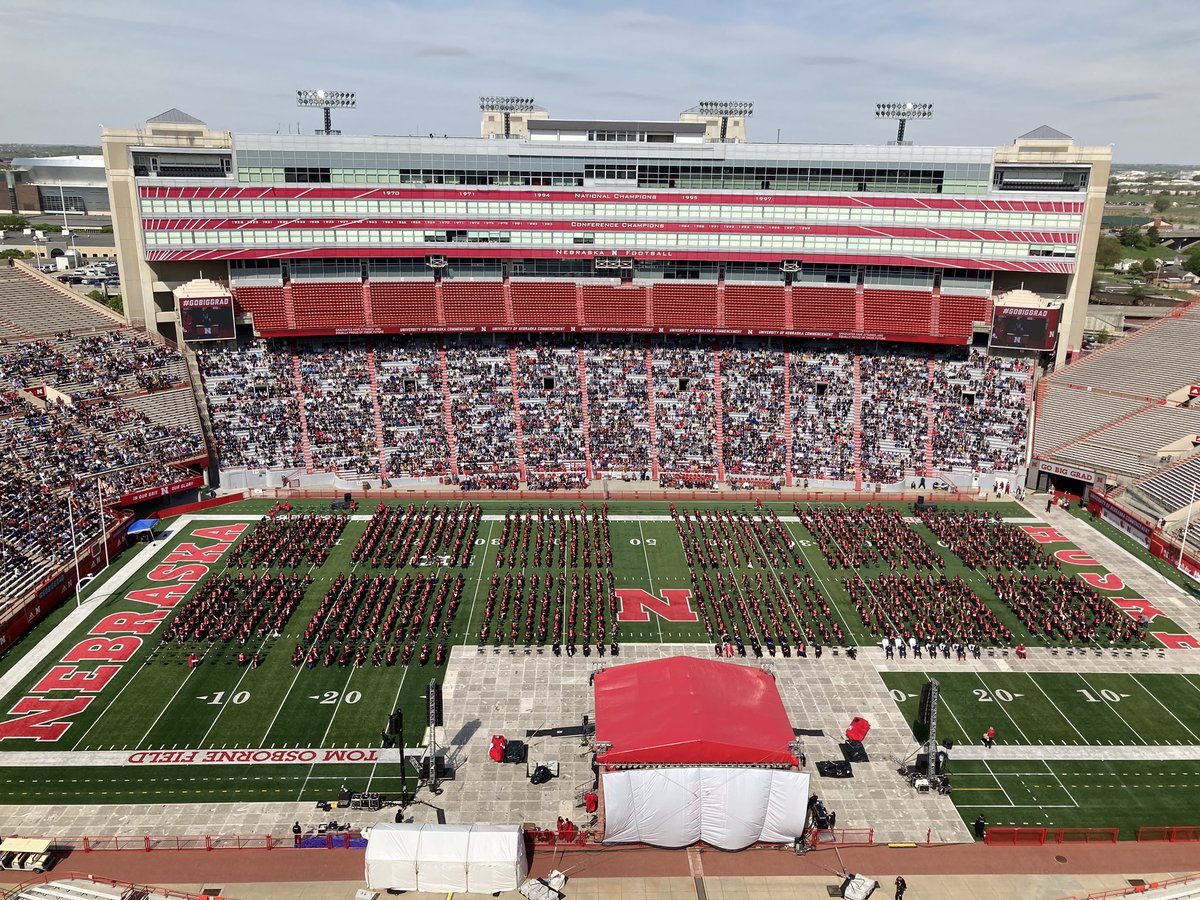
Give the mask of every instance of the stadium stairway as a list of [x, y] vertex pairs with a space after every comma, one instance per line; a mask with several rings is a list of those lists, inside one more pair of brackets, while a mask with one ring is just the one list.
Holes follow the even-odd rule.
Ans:
[[520, 481], [524, 483], [527, 479], [526, 460], [524, 449], [522, 414], [518, 384], [519, 380], [516, 346], [511, 337], [508, 342], [508, 356], [510, 368], [510, 379], [514, 411], [515, 439]]
[[723, 483], [726, 476], [724, 462], [724, 447], [723, 406], [721, 372], [722, 351], [719, 346], [713, 349], [713, 380], [714, 400], [715, 452], [717, 468], [717, 483]]
[[376, 444], [379, 460], [379, 469], [380, 479], [387, 478], [387, 457], [381, 411], [375, 351], [373, 346], [369, 346], [367, 350], [367, 365], [369, 380], [369, 393], [371, 401]]
[[[286, 323], [289, 329], [294, 330], [297, 326], [291, 280], [286, 280], [283, 285], [284, 306], [285, 310]], [[311, 466], [309, 470], [311, 473]], [[293, 357], [295, 356], [293, 351]]]
[[650, 449], [651, 479], [657, 481], [659, 477], [659, 457], [656, 422], [656, 407], [653, 356], [649, 340], [647, 339], [645, 347], [645, 359], [647, 382], [647, 413]]
[[[931, 389], [927, 395], [926, 428], [926, 437], [924, 449], [924, 475], [933, 472], [934, 462], [934, 439], [936, 424], [936, 417], [934, 401], [934, 393]], [[931, 357], [927, 364], [928, 368], [929, 384], [932, 386], [937, 375], [937, 365]]]
[[861, 332], [865, 331], [865, 289], [863, 284], [860, 283], [855, 286], [855, 327], [856, 331]]
[[589, 482], [593, 480], [594, 474], [590, 444], [590, 421], [585, 352], [581, 346], [577, 350], [579, 389], [580, 393], [582, 425], [586, 476]]
[[[362, 287], [364, 321], [366, 326], [370, 327], [374, 325], [373, 317], [371, 287], [369, 277], [363, 280]], [[382, 456], [382, 442], [380, 445], [381, 458]]]
[[723, 277], [717, 282], [717, 297], [716, 301], [717, 319], [717, 326], [722, 328], [726, 325], [725, 302], [725, 292], [726, 284]]
[[791, 351], [784, 351], [783, 360], [784, 384], [783, 382], [784, 414], [785, 462], [785, 482], [787, 487], [792, 487], [794, 483], [794, 477], [792, 468], [794, 443], [794, 425], [792, 417], [791, 380]]
[[929, 334], [934, 335], [940, 335], [940, 314], [941, 292], [940, 284], [934, 286], [932, 293], [932, 298], [930, 308]]
[[452, 402], [450, 388], [450, 379], [446, 354], [444, 343], [439, 342], [438, 356], [443, 402], [444, 427], [448, 445], [451, 474], [457, 478], [459, 474], [457, 451], [457, 440], [452, 413]]
[[855, 485], [855, 490], [862, 490], [862, 403], [861, 356], [855, 353], [852, 370], [853, 374], [853, 402], [852, 406], [853, 420], [853, 438], [854, 442], [852, 460]]
[[[300, 369], [299, 358], [297, 354], [295, 340], [289, 342], [289, 348], [292, 368], [294, 389], [298, 405], [298, 419], [300, 431], [302, 456], [305, 466], [306, 474], [312, 474], [314, 470], [314, 463], [307, 425], [307, 418], [304, 400], [303, 380]], [[289, 304], [289, 315], [291, 309]]]

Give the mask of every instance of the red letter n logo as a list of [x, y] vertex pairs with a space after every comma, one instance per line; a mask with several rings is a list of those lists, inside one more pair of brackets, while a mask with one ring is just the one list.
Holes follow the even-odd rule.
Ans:
[[617, 621], [633, 623], [650, 621], [649, 613], [653, 613], [663, 619], [674, 622], [698, 622], [698, 616], [692, 609], [690, 603], [690, 589], [666, 589], [661, 591], [663, 600], [641, 589], [617, 589], [619, 605]]

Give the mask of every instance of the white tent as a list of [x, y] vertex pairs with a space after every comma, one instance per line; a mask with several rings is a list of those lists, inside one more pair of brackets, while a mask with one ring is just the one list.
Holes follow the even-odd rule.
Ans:
[[782, 769], [730, 767], [663, 767], [648, 769], [611, 772], [603, 774], [605, 844], [638, 842], [665, 847], [683, 847], [699, 841], [727, 850], [743, 849], [756, 842], [789, 843], [802, 834], [806, 818], [809, 775]]
[[446, 825], [392, 824], [384, 823], [371, 828], [368, 838], [365, 866], [367, 886], [374, 890], [392, 889], [409, 891], [490, 893], [516, 890], [525, 878], [528, 871], [523, 832], [518, 825]]

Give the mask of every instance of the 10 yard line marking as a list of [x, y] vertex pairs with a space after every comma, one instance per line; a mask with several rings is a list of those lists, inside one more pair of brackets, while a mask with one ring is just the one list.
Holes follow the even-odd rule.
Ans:
[[1086, 744], [1090, 743], [1087, 739], [1074, 725], [1036, 680], [1026, 671], [1026, 676], [1051, 704], [1059, 714], [1083, 741]]
[[171, 706], [180, 693], [186, 687], [191, 676], [196, 670], [190, 667], [187, 673], [174, 693], [157, 715], [141, 739], [135, 746], [135, 748], [143, 745], [155, 727]]
[[[1102, 694], [1095, 690], [1085, 678], [1081, 674], [1077, 673], [1076, 674], [1092, 694], [1100, 698], [1101, 700], [1109, 709], [1125, 726], [1135, 738], [1139, 738], [1138, 732], [1127, 722], [1108, 700], [1104, 698]], [[1148, 741], [1140, 738], [1140, 743], [1144, 745], [1148, 745]]]
[[1181, 720], [1164, 704], [1158, 699], [1156, 695], [1147, 688], [1134, 674], [1129, 675], [1139, 687], [1144, 691], [1194, 738], [1200, 739], [1200, 737]]

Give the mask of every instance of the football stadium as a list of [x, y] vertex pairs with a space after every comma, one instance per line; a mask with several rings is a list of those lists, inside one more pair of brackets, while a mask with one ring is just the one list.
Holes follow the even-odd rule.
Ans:
[[563, 894], [550, 869], [646, 865], [663, 849], [693, 847], [682, 866], [700, 883], [698, 846], [712, 871], [757, 854], [848, 873], [855, 852], [961, 846], [982, 854], [1137, 850], [1159, 874], [1199, 869], [1153, 854], [1200, 840], [1200, 530], [1191, 527], [1200, 499], [1200, 306], [1184, 302], [1139, 331], [1089, 351], [1082, 342], [1111, 154], [1043, 125], [999, 147], [753, 143], [748, 102], [705, 101], [665, 121], [558, 119], [527, 97], [481, 97], [480, 137], [342, 135], [329, 129], [328, 111], [353, 100], [313, 91], [327, 113], [325, 134], [223, 132], [177, 109], [101, 134], [125, 312], [117, 315], [20, 259], [0, 267], [0, 370], [5, 444], [0, 629], [0, 863], [104, 873], [116, 850], [204, 852], [246, 847], [365, 868], [368, 889]]

